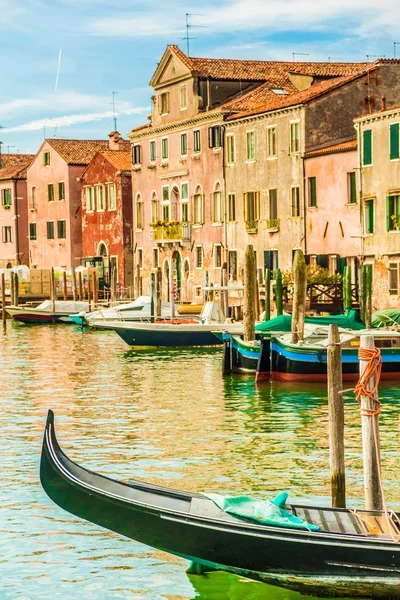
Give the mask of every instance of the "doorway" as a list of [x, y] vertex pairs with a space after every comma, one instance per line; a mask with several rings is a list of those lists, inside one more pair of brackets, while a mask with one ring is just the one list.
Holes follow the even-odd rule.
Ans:
[[176, 292], [175, 299], [180, 302], [182, 290], [182, 261], [180, 253], [178, 251], [174, 251], [172, 258], [172, 268], [173, 280], [176, 285]]

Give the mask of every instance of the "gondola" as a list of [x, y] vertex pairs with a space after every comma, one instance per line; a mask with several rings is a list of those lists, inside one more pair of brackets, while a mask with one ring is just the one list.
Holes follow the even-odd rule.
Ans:
[[[135, 540], [194, 562], [205, 570], [222, 570], [278, 586], [317, 596], [395, 598], [400, 598], [400, 545], [385, 532], [385, 517], [378, 511], [355, 511], [300, 505], [285, 506], [287, 510], [309, 523], [319, 526], [319, 531], [292, 529], [287, 527], [262, 525], [229, 515], [203, 494], [180, 491], [136, 480], [125, 483], [91, 472], [68, 459], [57, 442], [54, 426], [54, 413], [49, 411], [44, 435], [40, 471], [41, 483], [48, 496], [62, 508], [74, 515]], [[394, 512], [389, 522], [398, 531], [398, 517]]]

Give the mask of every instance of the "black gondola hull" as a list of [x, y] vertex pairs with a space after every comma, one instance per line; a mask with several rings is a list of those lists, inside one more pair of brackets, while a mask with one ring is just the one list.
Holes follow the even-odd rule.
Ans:
[[224, 520], [193, 512], [193, 505], [211, 502], [200, 495], [177, 491], [136, 481], [128, 485], [92, 473], [70, 461], [58, 447], [50, 415], [46, 429], [41, 462], [41, 482], [46, 492], [55, 503], [72, 514], [125, 536], [153, 547], [200, 563], [207, 567], [216, 568], [314, 595], [328, 595], [362, 597], [370, 596], [400, 598], [400, 548], [396, 545], [367, 539], [357, 540], [349, 536], [328, 536], [310, 532], [258, 526], [230, 518]]

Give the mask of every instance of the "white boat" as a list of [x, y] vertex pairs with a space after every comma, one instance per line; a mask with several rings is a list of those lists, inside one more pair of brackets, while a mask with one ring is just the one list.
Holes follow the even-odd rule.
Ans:
[[67, 301], [55, 300], [57, 301], [46, 300], [36, 307], [16, 306], [5, 307], [7, 312], [13, 319], [26, 323], [54, 323], [59, 321], [72, 322], [69, 317], [88, 310], [88, 302], [78, 301]]

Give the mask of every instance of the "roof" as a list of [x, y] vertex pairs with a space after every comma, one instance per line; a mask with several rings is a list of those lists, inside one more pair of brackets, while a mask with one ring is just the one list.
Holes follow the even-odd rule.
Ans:
[[[132, 160], [130, 151], [118, 151], [108, 150], [106, 151], [101, 151], [99, 154], [105, 158], [110, 164], [120, 171], [132, 171]], [[130, 148], [130, 144], [131, 143], [127, 142], [128, 147]]]
[[62, 139], [49, 138], [45, 140], [65, 161], [69, 165], [87, 165], [98, 151], [107, 150], [109, 146], [109, 140], [84, 140]]
[[223, 59], [189, 57], [181, 51], [177, 45], [170, 45], [166, 48], [171, 51], [192, 71], [196, 72], [200, 78], [224, 79], [231, 80], [264, 81], [282, 74], [297, 73], [317, 77], [336, 77], [348, 75], [358, 72], [366, 68], [371, 63], [346, 63], [324, 62], [300, 62]]
[[387, 114], [393, 111], [397, 111], [400, 112], [400, 104], [396, 104], [391, 106], [386, 106], [386, 108], [382, 108], [379, 110], [364, 116], [360, 117], [357, 119], [354, 120], [356, 121], [363, 120], [367, 120], [370, 118], [374, 118], [380, 115], [382, 115]]
[[305, 153], [306, 158], [310, 158], [318, 156], [344, 152], [353, 151], [357, 150], [357, 139], [356, 139], [345, 142], [324, 148], [322, 148]]
[[0, 170], [0, 181], [3, 181], [13, 179], [26, 179], [27, 173], [27, 169], [34, 159], [36, 155], [24, 154], [6, 154], [2, 156], [1, 161], [2, 167]]

